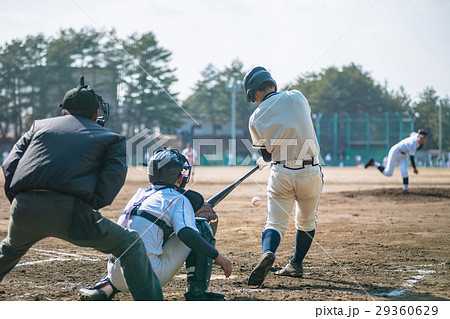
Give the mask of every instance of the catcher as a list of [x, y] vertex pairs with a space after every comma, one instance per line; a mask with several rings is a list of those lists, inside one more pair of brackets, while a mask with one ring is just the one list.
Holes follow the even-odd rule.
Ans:
[[[139, 189], [126, 206], [124, 212], [120, 215], [117, 223], [138, 233], [143, 241], [150, 261], [154, 271], [163, 286], [179, 271], [186, 261], [187, 279], [186, 291], [184, 295], [186, 300], [213, 301], [227, 300], [223, 294], [207, 291], [211, 274], [213, 260], [222, 268], [226, 277], [231, 276], [232, 268], [230, 261], [215, 249], [215, 234], [208, 222], [217, 220], [217, 216], [204, 200], [200, 194], [183, 188], [189, 180], [191, 168], [186, 158], [176, 150], [160, 150], [149, 160], [149, 180], [152, 185], [147, 189]], [[92, 288], [85, 288], [80, 290], [80, 299], [87, 301], [111, 300], [118, 291], [128, 291], [127, 284], [120, 268], [120, 260], [111, 255], [107, 266], [108, 274]]]

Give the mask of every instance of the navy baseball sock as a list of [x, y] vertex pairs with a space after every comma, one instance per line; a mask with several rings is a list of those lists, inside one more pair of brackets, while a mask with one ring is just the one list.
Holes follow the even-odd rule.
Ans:
[[403, 180], [403, 189], [406, 190], [408, 189], [409, 179], [408, 177], [404, 177]]
[[304, 231], [297, 230], [295, 251], [293, 256], [291, 259], [292, 262], [300, 264], [302, 263], [304, 258], [309, 250], [309, 249], [311, 245], [315, 234], [315, 230], [309, 231], [308, 232]]
[[380, 172], [381, 172], [382, 174], [385, 169], [385, 167], [381, 165], [377, 167]]
[[275, 253], [280, 243], [281, 239], [280, 235], [279, 234], [276, 230], [272, 229], [266, 229], [262, 234], [262, 244], [263, 254], [270, 251], [270, 252]]

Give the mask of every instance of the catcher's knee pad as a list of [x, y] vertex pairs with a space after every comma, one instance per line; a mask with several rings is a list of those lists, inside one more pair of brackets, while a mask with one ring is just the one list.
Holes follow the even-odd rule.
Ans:
[[[195, 295], [201, 295], [205, 293], [209, 286], [210, 279], [212, 268], [213, 260], [201, 254], [192, 251], [186, 260], [186, 264], [188, 287], [188, 291]], [[206, 241], [213, 246], [215, 246], [215, 239], [211, 228], [204, 218], [196, 218], [196, 225], [200, 235]]]

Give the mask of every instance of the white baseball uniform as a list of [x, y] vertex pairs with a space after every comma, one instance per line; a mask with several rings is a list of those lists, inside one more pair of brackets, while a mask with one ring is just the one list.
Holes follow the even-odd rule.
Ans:
[[[275, 229], [282, 238], [286, 231], [294, 203], [296, 204], [295, 215], [295, 227], [302, 231], [313, 231], [316, 226], [316, 213], [323, 186], [323, 175], [318, 160], [320, 150], [311, 118], [311, 110], [308, 102], [301, 92], [294, 90], [271, 95], [265, 99], [253, 113], [249, 120], [249, 128], [254, 148], [265, 149], [271, 154], [273, 163], [267, 186], [267, 213], [265, 229]], [[305, 160], [313, 160], [313, 164], [303, 165]]]
[[198, 163], [198, 155], [194, 148], [191, 148], [189, 151], [189, 148], [185, 148], [182, 152], [182, 156], [183, 154], [187, 159], [191, 167], [191, 177], [193, 177], [195, 172], [194, 171], [195, 165], [199, 164]]
[[[138, 232], [145, 245], [146, 250], [154, 271], [161, 283], [161, 285], [165, 285], [178, 271], [183, 265], [191, 250], [178, 237], [173, 235], [164, 244], [163, 237], [163, 232], [160, 227], [145, 218], [140, 216], [132, 215], [128, 224], [128, 228]], [[125, 208], [124, 213], [135, 203], [143, 197], [151, 195], [144, 200], [139, 208], [139, 211], [144, 211], [153, 215], [163, 220], [169, 226], [173, 228], [176, 235], [180, 229], [187, 227], [191, 228], [198, 232], [195, 222], [195, 215], [191, 204], [187, 198], [172, 188], [166, 188], [160, 189], [162, 186], [154, 186], [155, 188], [144, 189], [140, 188], [128, 203]], [[113, 262], [108, 262], [108, 276], [112, 284], [121, 291], [129, 291], [123, 276], [119, 261]]]
[[182, 156], [183, 154], [187, 159], [189, 163], [192, 167], [195, 165], [197, 165], [198, 157], [198, 155], [196, 151], [192, 147], [189, 151], [189, 148], [185, 148], [182, 152]]
[[420, 147], [420, 143], [418, 141], [418, 133], [414, 132], [409, 137], [404, 139], [393, 146], [390, 150], [388, 155], [386, 167], [382, 173], [387, 176], [392, 176], [397, 163], [400, 167], [402, 178], [408, 177], [408, 156], [414, 156], [416, 151]]

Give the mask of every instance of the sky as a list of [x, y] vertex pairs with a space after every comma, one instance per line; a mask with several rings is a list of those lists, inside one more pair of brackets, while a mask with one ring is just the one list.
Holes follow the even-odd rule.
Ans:
[[236, 57], [243, 62], [246, 70], [259, 65], [266, 67], [277, 81], [279, 87], [290, 86], [303, 74], [310, 72], [318, 72], [331, 66], [339, 67], [353, 63], [361, 66], [376, 82], [396, 91], [402, 86], [413, 99], [418, 99], [420, 93], [427, 87], [432, 86], [441, 97], [450, 96], [450, 1], [446, 0], [269, 0], [128, 0], [124, 1], [50, 0], [0, 0], [0, 44], [40, 33], [50, 36], [56, 35], [59, 29], [72, 27], [78, 30], [86, 25], [100, 30], [115, 28], [119, 37], [123, 38], [134, 33], [154, 32], [160, 45], [172, 52], [171, 67], [176, 68], [175, 74], [179, 80], [173, 87], [181, 99], [188, 97], [197, 81], [201, 79], [201, 73], [210, 63], [220, 69], [230, 65]]

